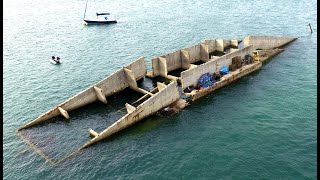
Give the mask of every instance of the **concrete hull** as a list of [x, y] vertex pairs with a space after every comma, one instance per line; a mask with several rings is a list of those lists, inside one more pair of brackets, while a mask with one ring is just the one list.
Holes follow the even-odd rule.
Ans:
[[[96, 101], [100, 101], [107, 104], [109, 96], [116, 94], [128, 87], [137, 92], [145, 94], [133, 103], [144, 101], [137, 107], [126, 103], [127, 114], [99, 133], [90, 128], [89, 133], [94, 137], [76, 150], [72, 152], [64, 158], [58, 161], [52, 160], [33, 144], [21, 136], [20, 137], [38, 152], [43, 157], [54, 164], [58, 164], [82, 149], [90, 146], [100, 141], [109, 137], [165, 108], [173, 108], [175, 113], [186, 107], [189, 103], [183, 97], [187, 96], [193, 101], [203, 97], [209, 94], [215, 90], [233, 82], [244, 76], [260, 69], [263, 61], [264, 62], [284, 50], [282, 49], [274, 49], [284, 45], [295, 40], [297, 38], [284, 38], [261, 36], [262, 37], [250, 36], [244, 39], [244, 47], [236, 48], [238, 45], [238, 40], [226, 40], [222, 39], [206, 40], [201, 43], [191, 47], [182, 49], [156, 58], [151, 58], [152, 71], [147, 73], [144, 57], [142, 57], [112, 74], [104, 79], [84, 90], [31, 121], [17, 130], [17, 135], [22, 130], [44, 122], [54, 117], [61, 115], [68, 119], [72, 119], [67, 112], [84, 106]], [[200, 77], [205, 73], [217, 73], [221, 67], [233, 65], [233, 60], [242, 59], [247, 55], [253, 55], [254, 61], [250, 64], [248, 64], [229, 72], [213, 85], [205, 89], [198, 90], [194, 90], [190, 93], [182, 93], [183, 89], [196, 85]], [[171, 81], [168, 85], [158, 82], [156, 87], [149, 92], [138, 87], [137, 81], [146, 76], [150, 77], [161, 76]], [[179, 68], [183, 69], [179, 77], [167, 74]], [[202, 61], [202, 64], [194, 64]], [[181, 82], [181, 87], [177, 84]], [[258, 48], [264, 50], [255, 50]]]

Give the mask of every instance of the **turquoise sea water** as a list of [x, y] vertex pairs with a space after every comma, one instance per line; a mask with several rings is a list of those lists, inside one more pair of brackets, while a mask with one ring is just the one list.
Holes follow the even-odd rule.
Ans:
[[[88, 15], [94, 15], [95, 11], [108, 10], [120, 23], [103, 26], [81, 26], [86, 1], [38, 0], [12, 1], [4, 0], [4, 31], [3, 54], [4, 58], [3, 127], [3, 159], [4, 179], [179, 179], [316, 179], [317, 107], [316, 94], [317, 78], [317, 34], [316, 1], [275, 1], [209, 1], [178, 1], [174, 0], [156, 1], [139, 0], [135, 1], [122, 0], [114, 1], [95, 0], [88, 3]], [[267, 35], [301, 37], [287, 47], [285, 51], [263, 65], [262, 69], [193, 103], [180, 113], [172, 116], [154, 116], [97, 145], [90, 147], [56, 167], [47, 162], [16, 136], [16, 129], [73, 95], [141, 56], [145, 56], [150, 70], [150, 58], [193, 45], [209, 38], [240, 39], [249, 35]], [[126, 102], [115, 96], [107, 106], [97, 103], [71, 113], [71, 122], [65, 122], [58, 118], [52, 123], [42, 125], [25, 131], [25, 135], [32, 139], [53, 158], [58, 159], [90, 139], [87, 129], [92, 128], [99, 132], [122, 115], [123, 111], [114, 112]], [[51, 65], [48, 60], [53, 55], [60, 56], [64, 62], [59, 66]], [[138, 97], [127, 91], [126, 100], [133, 102]], [[309, 21], [312, 25], [314, 32], [310, 37], [307, 27]]]

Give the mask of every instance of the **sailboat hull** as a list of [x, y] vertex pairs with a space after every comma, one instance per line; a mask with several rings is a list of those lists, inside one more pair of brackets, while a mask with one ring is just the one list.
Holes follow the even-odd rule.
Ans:
[[108, 20], [110, 21], [106, 20], [104, 21], [102, 20], [83, 20], [88, 24], [106, 24], [117, 23], [117, 21], [115, 20]]

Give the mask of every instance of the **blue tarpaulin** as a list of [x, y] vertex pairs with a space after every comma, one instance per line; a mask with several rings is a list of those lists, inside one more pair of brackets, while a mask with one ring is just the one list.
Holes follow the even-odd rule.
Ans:
[[199, 78], [198, 82], [199, 88], [206, 88], [212, 86], [216, 81], [214, 79], [214, 74], [206, 73], [204, 74]]
[[223, 75], [230, 73], [229, 72], [227, 67], [225, 66], [224, 66], [220, 68], [220, 73]]

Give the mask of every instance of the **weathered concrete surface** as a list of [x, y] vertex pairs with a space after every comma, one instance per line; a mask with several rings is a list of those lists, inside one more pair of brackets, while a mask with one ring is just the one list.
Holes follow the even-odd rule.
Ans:
[[224, 40], [222, 39], [217, 39], [216, 42], [216, 51], [223, 52], [224, 52], [224, 46], [225, 48], [224, 44]]
[[162, 57], [157, 58], [159, 59], [159, 71], [160, 75], [165, 77], [166, 75], [167, 77], [168, 72], [167, 59]]
[[129, 113], [133, 112], [136, 108], [133, 106], [127, 103], [126, 102], [125, 106], [127, 110], [127, 113]]
[[181, 56], [182, 66], [183, 69], [187, 69], [190, 68], [190, 64], [191, 64], [189, 51], [183, 50], [179, 51], [181, 52]]
[[99, 134], [95, 131], [90, 128], [88, 130], [90, 134], [94, 137], [97, 137]]
[[192, 69], [198, 67], [198, 65], [190, 64], [189, 68], [187, 69]]
[[246, 54], [252, 54], [253, 48], [252, 44], [242, 49], [238, 49], [238, 50], [225, 55], [220, 57], [217, 59], [209, 61], [196, 67], [195, 68], [184, 71], [181, 74], [181, 79], [182, 89], [184, 89], [189, 86], [192, 85], [196, 85], [198, 81], [198, 80], [203, 74], [208, 72], [211, 73], [218, 72], [221, 67], [225, 66], [229, 67], [229, 66], [232, 62], [232, 58], [237, 56], [241, 56], [243, 59]]
[[236, 47], [238, 47], [238, 40], [230, 40], [230, 45]]
[[[98, 88], [102, 91], [102, 95], [109, 96], [119, 92], [129, 86], [126, 75], [123, 69], [121, 69], [102, 80], [97, 83], [65, 101], [43, 114], [38, 117], [34, 120], [19, 128], [19, 130], [33, 126], [44, 121], [48, 120], [61, 114], [64, 114], [65, 117], [67, 117], [65, 112], [70, 111], [82, 107], [98, 100], [99, 100], [98, 96], [94, 87]], [[146, 73], [146, 67], [145, 62], [143, 57], [142, 57], [125, 67], [126, 68], [132, 71], [135, 77], [135, 80], [138, 80], [144, 77]], [[58, 108], [62, 108], [64, 111]]]
[[170, 105], [169, 107], [174, 109], [175, 111], [176, 112], [177, 112], [183, 109], [190, 104], [184, 99], [180, 99]]
[[198, 61], [201, 60], [200, 50], [200, 46], [199, 44], [197, 45], [186, 48], [185, 48], [181, 50], [188, 51], [189, 53], [189, 57], [190, 63], [193, 63]]
[[224, 48], [228, 46], [230, 46], [231, 42], [232, 41], [223, 39], [223, 46]]
[[211, 53], [215, 51], [216, 51], [216, 40], [214, 39], [212, 40], [205, 40], [204, 42], [207, 46], [208, 44], [208, 52]]
[[254, 50], [258, 49], [262, 49], [266, 50], [271, 49], [278, 48], [287, 44], [297, 39], [298, 38], [287, 37], [283, 37], [265, 36], [247, 36], [249, 37], [245, 37], [243, 41], [245, 47], [251, 44], [253, 45]]
[[254, 62], [254, 63], [247, 65], [246, 65], [235, 71], [231, 72], [228, 74], [223, 76], [220, 81], [219, 81], [212, 86], [203, 90], [197, 90], [196, 92], [186, 93], [187, 96], [190, 96], [192, 101], [194, 101], [202, 97], [207, 95], [213, 91], [230, 83], [248, 74], [261, 68], [262, 64], [262, 62]]
[[146, 73], [148, 74], [145, 75], [148, 75], [146, 76], [152, 78], [160, 75], [159, 62], [159, 58], [154, 57], [152, 58], [151, 59], [151, 65], [152, 71]]
[[102, 102], [106, 104], [107, 104], [107, 101], [105, 96], [102, 91], [103, 90], [95, 86], [93, 86], [96, 93], [98, 99]]
[[284, 49], [280, 49], [276, 48], [278, 49], [268, 50], [259, 50], [257, 51], [259, 56], [259, 60], [262, 62], [264, 62], [270, 59], [274, 56], [284, 51]]
[[131, 70], [127, 68], [123, 68], [124, 72], [126, 76], [127, 83], [128, 83], [130, 88], [134, 90], [137, 90], [138, 88], [137, 82], [136, 82], [134, 74]]
[[[180, 54], [180, 50], [176, 51], [175, 51], [171, 53], [161, 56], [159, 57], [166, 58], [167, 66], [167, 70], [168, 72], [178, 69], [182, 67], [181, 57]], [[191, 54], [190, 55], [191, 57]]]
[[207, 44], [203, 43], [201, 43], [200, 46], [200, 59], [204, 62], [210, 61], [209, 60], [209, 48]]
[[176, 81], [174, 81], [165, 87], [162, 85], [158, 86], [161, 90], [153, 96], [141, 104], [132, 111], [120, 119], [103, 131], [97, 136], [92, 139], [85, 144], [82, 148], [85, 148], [122, 130], [143, 119], [155, 113], [161, 109], [166, 107], [175, 102], [180, 98], [180, 93], [178, 89], [178, 85]]
[[58, 109], [61, 114], [62, 115], [67, 119], [69, 119], [70, 118], [68, 112], [63, 109], [64, 108], [58, 107]]
[[124, 68], [126, 68], [130, 70], [134, 73], [134, 76], [136, 79], [137, 80], [141, 79], [146, 75], [147, 71], [146, 65], [145, 63], [145, 59], [143, 56], [139, 58], [135, 61], [131, 63]]

